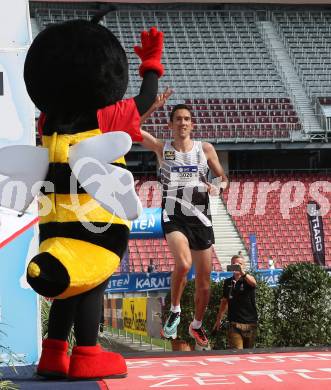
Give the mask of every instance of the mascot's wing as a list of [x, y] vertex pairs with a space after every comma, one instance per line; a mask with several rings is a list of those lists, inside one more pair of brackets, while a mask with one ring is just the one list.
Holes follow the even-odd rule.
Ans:
[[69, 164], [76, 178], [84, 189], [108, 211], [123, 219], [132, 220], [138, 218], [142, 211], [142, 205], [135, 191], [134, 184], [134, 179], [131, 173], [127, 170], [112, 164], [110, 164], [123, 156], [130, 150], [132, 143], [130, 136], [123, 132], [116, 131], [87, 139], [78, 143], [70, 148], [69, 157]]
[[30, 205], [42, 186], [47, 174], [48, 168], [48, 150], [44, 148], [26, 145], [17, 145], [0, 148], [0, 206], [22, 212]]

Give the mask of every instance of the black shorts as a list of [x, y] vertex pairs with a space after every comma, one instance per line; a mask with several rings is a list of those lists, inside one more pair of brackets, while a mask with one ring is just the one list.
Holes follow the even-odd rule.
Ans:
[[176, 231], [183, 233], [188, 240], [189, 244], [189, 248], [193, 250], [205, 250], [211, 247], [211, 245], [215, 242], [214, 238], [214, 234], [212, 226], [207, 227], [201, 223], [201, 225], [191, 226], [183, 223], [182, 221], [175, 218], [170, 218], [170, 221], [164, 222], [163, 217], [161, 222], [164, 234], [165, 235], [170, 233]]

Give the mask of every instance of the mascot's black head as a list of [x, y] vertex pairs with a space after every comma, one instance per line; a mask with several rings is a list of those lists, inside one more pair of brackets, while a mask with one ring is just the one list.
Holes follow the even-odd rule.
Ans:
[[59, 113], [64, 117], [78, 114], [87, 110], [94, 110], [116, 102], [122, 99], [126, 91], [128, 82], [128, 64], [126, 55], [121, 45], [117, 39], [107, 28], [92, 22], [81, 20], [75, 20], [60, 24], [52, 25], [41, 32], [34, 40], [27, 54], [24, 71], [24, 77], [28, 93], [35, 104], [39, 109], [47, 114]]

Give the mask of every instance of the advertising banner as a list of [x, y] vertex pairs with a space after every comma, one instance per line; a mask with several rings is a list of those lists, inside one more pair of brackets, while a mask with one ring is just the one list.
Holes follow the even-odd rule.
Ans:
[[119, 298], [117, 299], [116, 300], [116, 311], [115, 313], [117, 321], [117, 329], [122, 329], [124, 328], [123, 319], [122, 311], [123, 305], [123, 300]]
[[[6, 345], [10, 351], [23, 358], [23, 363], [29, 364], [37, 362], [40, 343], [40, 338], [38, 300], [37, 296], [27, 284], [25, 274], [27, 262], [37, 253], [38, 247], [37, 233], [33, 226], [37, 221], [37, 214], [34, 215], [27, 213], [20, 218], [17, 213], [12, 215], [6, 211], [0, 209], [0, 321], [1, 345]], [[0, 1], [0, 148], [11, 145], [35, 145], [35, 114], [34, 107], [26, 91], [23, 75], [23, 70], [26, 54], [31, 42], [31, 32], [28, 0]], [[8, 361], [7, 356], [1, 355], [0, 361]], [[13, 155], [13, 159], [21, 157]]]
[[140, 335], [144, 335], [147, 336], [147, 298], [143, 297], [139, 298], [123, 298], [123, 307], [122, 312], [123, 316], [124, 330], [133, 333]]
[[121, 273], [130, 272], [129, 265], [129, 256], [128, 249], [127, 249], [124, 254], [121, 260], [120, 265], [120, 269]]
[[258, 253], [257, 246], [256, 235], [255, 234], [251, 234], [249, 235], [250, 249], [249, 247], [250, 255], [249, 253], [250, 261], [250, 267], [252, 270], [256, 270], [258, 266]]
[[111, 324], [111, 299], [108, 298], [107, 295], [104, 295], [103, 313], [103, 322], [105, 326], [110, 326]]
[[163, 232], [161, 224], [161, 208], [144, 208], [142, 213], [139, 218], [132, 222], [132, 227], [130, 237], [132, 239], [142, 239], [159, 238], [163, 237]]
[[[269, 270], [260, 270], [256, 271], [257, 279], [262, 281], [266, 283], [267, 285], [271, 287], [275, 287], [278, 283], [279, 276], [280, 276], [283, 271], [282, 269], [275, 269]], [[219, 282], [223, 280], [232, 276], [232, 272], [212, 272], [211, 275], [211, 279], [215, 282]]]
[[171, 272], [160, 272], [158, 273], [130, 273], [118, 274], [112, 275], [105, 292], [107, 293], [116, 292], [129, 292], [133, 291], [140, 292], [138, 291], [168, 290], [170, 287]]
[[[13, 353], [18, 356], [25, 363], [32, 363], [37, 361], [38, 357], [38, 340], [40, 336], [38, 303], [36, 294], [27, 284], [25, 276], [26, 270], [26, 263], [29, 259], [29, 253], [34, 250], [34, 229], [30, 228], [0, 248], [0, 333], [0, 345], [5, 345]], [[11, 359], [6, 352], [0, 350], [0, 362], [5, 362]]]
[[162, 320], [161, 316], [162, 312], [161, 298], [148, 298], [147, 311], [147, 331], [149, 336], [151, 337], [158, 338], [160, 337], [160, 333], [162, 326]]
[[324, 232], [322, 216], [320, 214], [320, 206], [314, 201], [309, 201], [307, 205], [307, 214], [310, 234], [311, 244], [313, 255], [314, 260], [315, 264], [322, 265], [320, 266], [325, 266], [325, 253]]
[[123, 303], [122, 298], [108, 298], [105, 294], [104, 303], [104, 322], [105, 326], [110, 326], [115, 329], [123, 329], [122, 307]]
[[112, 328], [117, 328], [117, 324], [116, 307], [116, 299], [111, 299], [111, 311], [110, 309], [111, 315], [111, 320], [110, 324]]
[[[144, 273], [130, 273], [113, 275], [110, 280], [105, 293], [122, 293], [126, 292], [159, 291], [165, 291], [170, 289], [171, 275], [170, 271], [150, 274]], [[266, 282], [271, 287], [275, 286], [278, 282], [279, 275], [282, 273], [282, 269], [269, 269], [267, 270], [257, 270], [257, 278], [258, 278]], [[232, 272], [217, 272], [213, 271], [211, 274], [211, 280], [217, 282], [232, 276]], [[191, 276], [188, 280], [192, 279]]]

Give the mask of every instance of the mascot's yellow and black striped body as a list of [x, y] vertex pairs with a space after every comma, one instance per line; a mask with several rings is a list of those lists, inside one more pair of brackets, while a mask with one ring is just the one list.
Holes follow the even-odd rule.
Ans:
[[[102, 208], [75, 180], [68, 163], [69, 147], [79, 142], [90, 137], [102, 134], [103, 133], [98, 129], [71, 134], [59, 134], [55, 132], [50, 135], [42, 135], [42, 145], [49, 149], [49, 171], [46, 180], [54, 186], [45, 185], [43, 204], [40, 220], [40, 253], [30, 263], [28, 269], [28, 281], [39, 294], [49, 297], [64, 298], [82, 293], [98, 285], [108, 278], [116, 269], [127, 246], [130, 228], [130, 222], [119, 218]], [[90, 222], [96, 229], [105, 230], [101, 233], [95, 233], [95, 229], [89, 230], [88, 226], [82, 223]], [[70, 185], [73, 181], [77, 183], [77, 195], [71, 192]], [[115, 162], [115, 164], [125, 165], [124, 157]]]
[[[104, 293], [108, 280], [117, 267], [128, 242], [130, 222], [115, 217], [100, 206], [77, 183], [77, 192], [70, 187], [72, 173], [68, 163], [70, 147], [88, 138], [110, 131], [126, 131], [134, 141], [141, 141], [140, 118], [152, 105], [157, 95], [158, 79], [163, 73], [161, 59], [163, 44], [163, 34], [155, 29], [142, 33], [141, 47], [135, 49], [142, 62], [139, 71], [143, 81], [138, 95], [131, 99], [123, 100], [128, 84], [128, 63], [126, 54], [117, 38], [106, 28], [97, 23], [107, 11], [102, 11], [91, 21], [75, 20], [49, 26], [37, 35], [27, 53], [24, 70], [24, 77], [28, 94], [41, 112], [45, 113], [42, 128], [42, 144], [49, 149], [49, 168], [47, 180], [53, 183], [53, 187], [45, 185], [40, 226], [40, 253], [31, 260], [27, 272], [28, 281], [35, 291], [45, 296], [55, 298], [52, 303], [49, 316], [47, 338], [43, 342], [41, 357], [37, 369], [37, 374], [50, 378], [91, 379], [127, 376], [127, 368], [122, 355], [102, 350], [97, 343]], [[77, 344], [72, 350], [72, 355], [68, 356], [68, 335], [73, 325]], [[101, 232], [88, 227], [106, 227], [111, 222], [110, 226]], [[116, 163], [124, 165], [124, 158], [120, 158]]]

